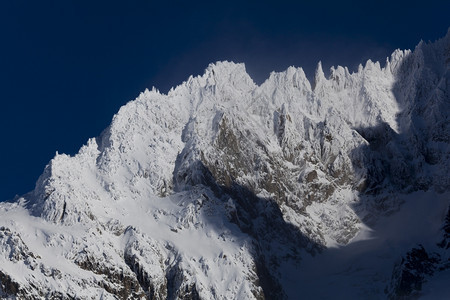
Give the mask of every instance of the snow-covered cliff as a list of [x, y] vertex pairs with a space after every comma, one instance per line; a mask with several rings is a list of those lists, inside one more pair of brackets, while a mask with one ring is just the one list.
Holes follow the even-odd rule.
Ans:
[[[402, 265], [394, 264], [397, 258], [424, 250], [408, 250], [425, 236], [430, 244], [439, 242], [439, 224], [443, 224], [449, 202], [450, 178], [447, 173], [450, 167], [450, 30], [446, 37], [431, 44], [420, 43], [413, 52], [396, 50], [383, 66], [370, 61], [353, 73], [342, 67], [332, 68], [327, 79], [319, 62], [312, 82], [308, 81], [302, 69], [291, 67], [280, 73], [274, 73], [258, 87], [246, 73], [244, 64], [220, 62], [210, 65], [202, 76], [192, 77], [165, 95], [155, 89], [143, 92], [137, 99], [123, 106], [100, 136], [89, 140], [74, 157], [58, 154], [50, 162], [37, 182], [35, 190], [11, 203], [0, 203], [0, 295], [13, 298], [116, 299], [140, 298], [161, 299], [254, 299], [295, 297], [308, 294], [312, 287], [320, 289], [320, 283], [307, 284], [309, 278], [333, 278], [327, 270], [346, 271], [346, 260], [367, 257], [361, 268], [342, 276], [354, 279], [358, 287], [345, 291], [353, 295], [395, 296], [415, 293], [418, 289], [403, 290], [400, 286]], [[399, 242], [384, 224], [398, 226], [409, 212], [419, 218], [438, 217], [423, 235], [409, 234], [408, 227], [398, 230], [398, 234], [409, 236]], [[375, 268], [366, 262], [379, 259], [383, 243], [390, 243], [395, 251]], [[367, 252], [353, 251], [357, 243], [366, 243]], [[344, 287], [335, 282], [329, 289], [334, 293]], [[446, 269], [441, 253], [435, 264], [442, 264], [442, 275]], [[435, 231], [436, 241], [428, 239]], [[433, 209], [416, 209], [423, 206]]]

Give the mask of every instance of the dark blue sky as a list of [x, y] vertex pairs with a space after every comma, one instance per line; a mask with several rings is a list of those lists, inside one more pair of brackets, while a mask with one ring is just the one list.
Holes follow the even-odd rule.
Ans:
[[244, 3], [230, 1], [204, 2], [184, 1], [163, 3], [147, 1], [30, 1], [0, 1], [0, 90], [1, 96], [0, 127], [2, 131], [0, 153], [0, 200], [5, 200], [33, 189], [36, 180], [56, 151], [73, 154], [91, 137], [97, 136], [109, 123], [114, 113], [124, 104], [135, 97], [146, 88], [156, 87], [165, 92], [172, 86], [179, 84], [191, 74], [200, 75], [208, 63], [223, 60], [245, 62], [249, 73], [258, 83], [262, 82], [272, 70], [281, 71], [291, 65], [302, 66], [310, 77], [317, 63], [321, 59], [325, 68], [339, 64], [355, 69], [358, 64], [368, 59], [383, 60], [396, 48], [413, 48], [421, 39], [428, 41], [444, 36], [450, 24], [450, 1], [354, 1], [249, 1]]

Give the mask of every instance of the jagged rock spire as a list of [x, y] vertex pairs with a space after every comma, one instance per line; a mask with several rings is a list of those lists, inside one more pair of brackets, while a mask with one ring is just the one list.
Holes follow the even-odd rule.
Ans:
[[322, 65], [321, 61], [319, 61], [316, 68], [315, 73], [312, 84], [312, 90], [314, 91], [319, 84], [325, 80], [326, 80], [322, 67]]

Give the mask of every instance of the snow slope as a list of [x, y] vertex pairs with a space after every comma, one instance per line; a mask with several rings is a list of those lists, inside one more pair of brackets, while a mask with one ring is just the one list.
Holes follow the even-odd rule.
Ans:
[[274, 73], [258, 87], [246, 73], [244, 64], [221, 62], [209, 65], [202, 76], [192, 77], [166, 94], [148, 90], [121, 108], [101, 136], [89, 140], [74, 157], [58, 153], [46, 167], [34, 190], [10, 203], [0, 203], [0, 295], [11, 298], [116, 299], [179, 299], [330, 298], [334, 297], [393, 298], [418, 294], [424, 283], [424, 295], [449, 294], [441, 286], [448, 273], [446, 247], [438, 247], [449, 202], [450, 178], [447, 173], [450, 166], [450, 87], [450, 31], [445, 37], [431, 44], [420, 43], [413, 52], [396, 50], [383, 66], [370, 61], [353, 73], [342, 67], [332, 68], [327, 79], [319, 62], [313, 81], [309, 82], [301, 68], [290, 67], [284, 72]]

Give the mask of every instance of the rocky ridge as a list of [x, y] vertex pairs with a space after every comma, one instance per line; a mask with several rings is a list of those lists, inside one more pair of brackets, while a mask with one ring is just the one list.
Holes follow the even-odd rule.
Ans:
[[[192, 77], [164, 95], [154, 89], [145, 91], [135, 100], [122, 107], [102, 134], [88, 141], [74, 157], [58, 153], [46, 167], [34, 190], [11, 203], [0, 203], [0, 283], [0, 293], [3, 297], [71, 299], [224, 299], [287, 298], [282, 265], [289, 263], [302, 273], [302, 257], [316, 255], [331, 247], [342, 247], [353, 242], [362, 230], [401, 209], [405, 196], [417, 191], [432, 191], [444, 195], [449, 192], [450, 145], [450, 32], [445, 37], [431, 44], [420, 43], [413, 52], [396, 50], [382, 68], [379, 62], [369, 61], [352, 73], [344, 67], [331, 68], [328, 79], [319, 64], [311, 83], [301, 68], [290, 67], [284, 72], [274, 73], [260, 86], [256, 85], [246, 72], [243, 64], [220, 62], [210, 65], [202, 76]], [[414, 288], [401, 289], [404, 276], [395, 277], [386, 292], [393, 297], [412, 294]], [[439, 261], [422, 247], [405, 254], [406, 260], [424, 257], [436, 265]], [[433, 274], [426, 267], [422, 274]], [[417, 275], [420, 283], [427, 276]], [[401, 262], [408, 267], [415, 264]]]

